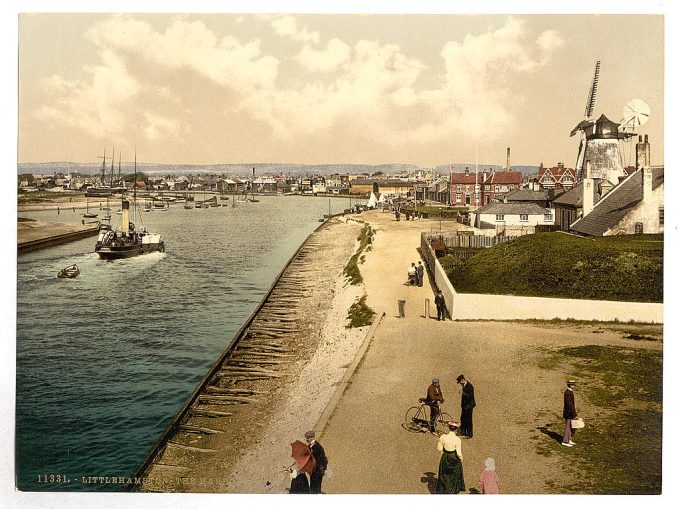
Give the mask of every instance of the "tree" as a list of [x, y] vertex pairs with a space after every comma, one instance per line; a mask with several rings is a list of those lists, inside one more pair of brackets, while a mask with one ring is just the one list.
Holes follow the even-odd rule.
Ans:
[[29, 185], [33, 183], [35, 179], [33, 175], [29, 173], [24, 173], [26, 174], [22, 174], [18, 175], [18, 181], [20, 182], [24, 180], [28, 181]]
[[[136, 175], [136, 179], [138, 182], [141, 181], [147, 182], [146, 181], [148, 177], [142, 172], [137, 172]], [[128, 174], [124, 176], [124, 181], [127, 182], [133, 182], [135, 179], [135, 175], [133, 172], [132, 174]]]

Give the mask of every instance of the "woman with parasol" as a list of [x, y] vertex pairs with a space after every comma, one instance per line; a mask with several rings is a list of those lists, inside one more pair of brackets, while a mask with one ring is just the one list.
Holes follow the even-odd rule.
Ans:
[[442, 454], [440, 461], [438, 475], [436, 491], [437, 494], [456, 494], [465, 490], [462, 462], [462, 446], [460, 438], [456, 434], [459, 424], [450, 420], [448, 423], [449, 431], [445, 434], [441, 435], [438, 441], [437, 448]]
[[310, 486], [307, 474], [311, 475], [314, 471], [316, 467], [316, 461], [308, 445], [298, 440], [291, 444], [292, 451], [291, 455], [296, 462], [289, 469], [291, 480], [291, 485], [289, 491], [290, 494], [310, 494]]

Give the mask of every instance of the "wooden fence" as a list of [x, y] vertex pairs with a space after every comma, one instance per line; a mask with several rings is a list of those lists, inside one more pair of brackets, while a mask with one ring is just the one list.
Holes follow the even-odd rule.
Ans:
[[426, 239], [429, 242], [436, 240], [443, 241], [446, 248], [484, 248], [491, 247], [496, 245], [519, 237], [520, 236], [502, 235], [491, 236], [468, 234], [444, 235], [435, 235], [429, 234]]

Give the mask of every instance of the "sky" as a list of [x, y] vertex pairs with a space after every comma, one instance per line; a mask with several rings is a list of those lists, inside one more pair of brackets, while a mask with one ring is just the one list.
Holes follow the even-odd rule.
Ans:
[[[428, 167], [450, 163], [504, 164], [509, 146], [513, 165], [575, 165], [579, 139], [568, 134], [582, 118], [596, 60], [602, 61], [595, 113], [620, 122], [625, 103], [640, 98], [651, 107], [651, 118], [638, 132], [650, 135], [653, 164], [663, 164], [664, 86], [664, 17], [659, 15], [588, 15], [306, 14], [75, 14], [21, 14], [19, 18], [19, 67], [18, 162], [66, 161], [95, 163], [103, 153], [120, 152], [124, 161], [131, 161], [135, 150], [143, 162], [203, 164], [260, 162], [313, 164], [334, 163], [405, 163]], [[634, 158], [634, 148], [628, 144], [624, 158]]]

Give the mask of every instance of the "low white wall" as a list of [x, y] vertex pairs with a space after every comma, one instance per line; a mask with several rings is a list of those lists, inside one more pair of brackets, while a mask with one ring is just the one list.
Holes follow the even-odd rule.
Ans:
[[648, 323], [663, 323], [663, 303], [646, 303], [590, 300], [479, 294], [464, 294], [456, 292], [424, 234], [421, 241], [421, 250], [433, 274], [437, 287], [442, 290], [448, 312], [454, 320], [484, 319], [493, 320], [551, 319], [555, 318], [562, 319], [613, 321], [627, 322], [631, 320]]
[[633, 320], [638, 322], [655, 323], [663, 323], [663, 303], [644, 303], [552, 298], [497, 295], [483, 294], [467, 294], [455, 293], [455, 307], [452, 314], [454, 319], [489, 319], [493, 320], [524, 319], [542, 319], [549, 320], [554, 318], [565, 319], [609, 321], [616, 321], [627, 322]]

